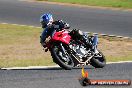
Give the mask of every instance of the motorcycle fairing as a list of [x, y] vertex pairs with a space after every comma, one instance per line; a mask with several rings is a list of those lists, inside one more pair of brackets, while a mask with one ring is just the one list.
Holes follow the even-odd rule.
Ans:
[[52, 38], [53, 41], [60, 41], [66, 44], [70, 44], [69, 43], [71, 39], [71, 37], [68, 33], [68, 31], [64, 30], [63, 31], [55, 32], [55, 33]]

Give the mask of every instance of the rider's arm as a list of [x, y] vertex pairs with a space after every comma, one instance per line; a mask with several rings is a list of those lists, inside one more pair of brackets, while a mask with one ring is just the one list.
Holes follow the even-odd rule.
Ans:
[[71, 26], [67, 23], [62, 21], [62, 20], [58, 21], [60, 22], [61, 27], [65, 29], [69, 29], [70, 27]]
[[64, 28], [65, 29], [69, 29], [70, 27], [70, 25], [69, 24], [62, 21], [63, 20], [57, 20], [59, 21], [54, 21], [53, 23], [56, 29], [57, 28], [61, 29]]
[[45, 28], [41, 34], [40, 38], [40, 42], [42, 45], [43, 46], [47, 37], [48, 37], [48, 28]]

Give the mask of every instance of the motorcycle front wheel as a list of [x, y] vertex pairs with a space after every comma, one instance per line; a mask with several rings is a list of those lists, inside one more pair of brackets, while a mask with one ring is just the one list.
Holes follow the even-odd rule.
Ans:
[[[61, 67], [65, 69], [66, 70], [70, 70], [74, 67], [74, 63], [72, 59], [68, 53], [65, 51], [67, 50], [63, 51], [62, 50], [58, 45], [54, 45], [56, 46], [53, 46], [51, 50], [49, 51], [51, 51], [51, 55], [53, 59], [53, 61]], [[65, 53], [64, 54], [64, 52], [65, 52]]]

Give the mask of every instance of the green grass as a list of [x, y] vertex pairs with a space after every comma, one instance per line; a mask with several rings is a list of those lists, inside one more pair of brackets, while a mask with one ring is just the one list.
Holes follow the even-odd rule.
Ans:
[[32, 37], [33, 39], [33, 35], [34, 36], [38, 37], [35, 35], [38, 34], [39, 31], [37, 29], [33, 29], [29, 27], [24, 26], [24, 27], [9, 25], [4, 25], [0, 24], [0, 30], [1, 28], [0, 33], [0, 44], [4, 43], [2, 44], [15, 43], [19, 43], [19, 41], [23, 41], [26, 43], [30, 42], [28, 41], [24, 41], [26, 39], [24, 38], [28, 38]]
[[131, 55], [123, 56], [106, 56], [107, 60], [107, 62], [112, 62], [125, 61], [132, 61], [132, 55], [130, 54]]
[[0, 65], [1, 69], [3, 67], [20, 67], [33, 66], [45, 66], [54, 65], [56, 64], [52, 62], [51, 58], [46, 58], [48, 59], [44, 58], [40, 58], [32, 59], [31, 58], [19, 59], [15, 58], [17, 59], [13, 59], [9, 58], [10, 59], [0, 59]]
[[114, 7], [123, 8], [132, 8], [132, 0], [36, 0], [39, 1], [43, 1], [56, 2], [66, 3], [79, 4], [83, 5], [96, 6], [110, 7]]
[[34, 28], [25, 26], [18, 26], [6, 24], [0, 24], [0, 67], [6, 67], [23, 66], [32, 66], [53, 65], [54, 63], [52, 61], [51, 57], [49, 53], [45, 53], [42, 49], [43, 49], [40, 44], [39, 41], [39, 37], [42, 30], [43, 29], [38, 28]]
[[[39, 37], [42, 30], [43, 29], [37, 28], [36, 28], [25, 26], [19, 26], [7, 24], [0, 24], [0, 68], [3, 67], [11, 67], [18, 66], [16, 67], [23, 66], [38, 66], [51, 65], [55, 65], [55, 63], [53, 63], [52, 59], [49, 52], [45, 53], [39, 42]], [[124, 61], [131, 60], [132, 62], [132, 41], [129, 41], [127, 42], [123, 40], [119, 41], [121, 40], [117, 41], [116, 39], [109, 40], [108, 36], [107, 38], [100, 37], [100, 40], [99, 47], [104, 54], [105, 54], [107, 61]]]

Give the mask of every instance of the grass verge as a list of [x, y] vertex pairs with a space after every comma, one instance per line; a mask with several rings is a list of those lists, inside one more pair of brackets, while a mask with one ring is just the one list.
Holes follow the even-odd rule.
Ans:
[[112, 7], [125, 8], [132, 8], [132, 0], [36, 0], [39, 1], [43, 1], [56, 2], [66, 3], [77, 4], [85, 5], [92, 6], [97, 6], [108, 7]]
[[18, 26], [6, 24], [0, 24], [0, 67], [6, 67], [23, 66], [33, 66], [48, 65], [52, 65], [54, 64], [51, 59], [50, 53], [46, 53], [43, 51], [41, 46], [39, 42], [39, 38], [41, 30], [40, 28], [35, 28], [24, 26]]
[[[20, 26], [5, 24], [0, 24], [0, 68], [5, 67], [11, 67], [18, 66], [16, 67], [23, 66], [38, 66], [49, 65], [53, 65], [56, 63], [53, 63], [52, 59], [49, 52], [45, 53], [42, 48], [39, 42], [39, 37], [42, 30], [43, 29], [24, 26]], [[99, 47], [101, 50], [105, 55], [107, 59], [107, 61], [124, 61], [131, 60], [132, 62], [132, 41], [130, 40], [128, 40], [113, 38], [112, 39], [108, 37], [100, 37]]]

